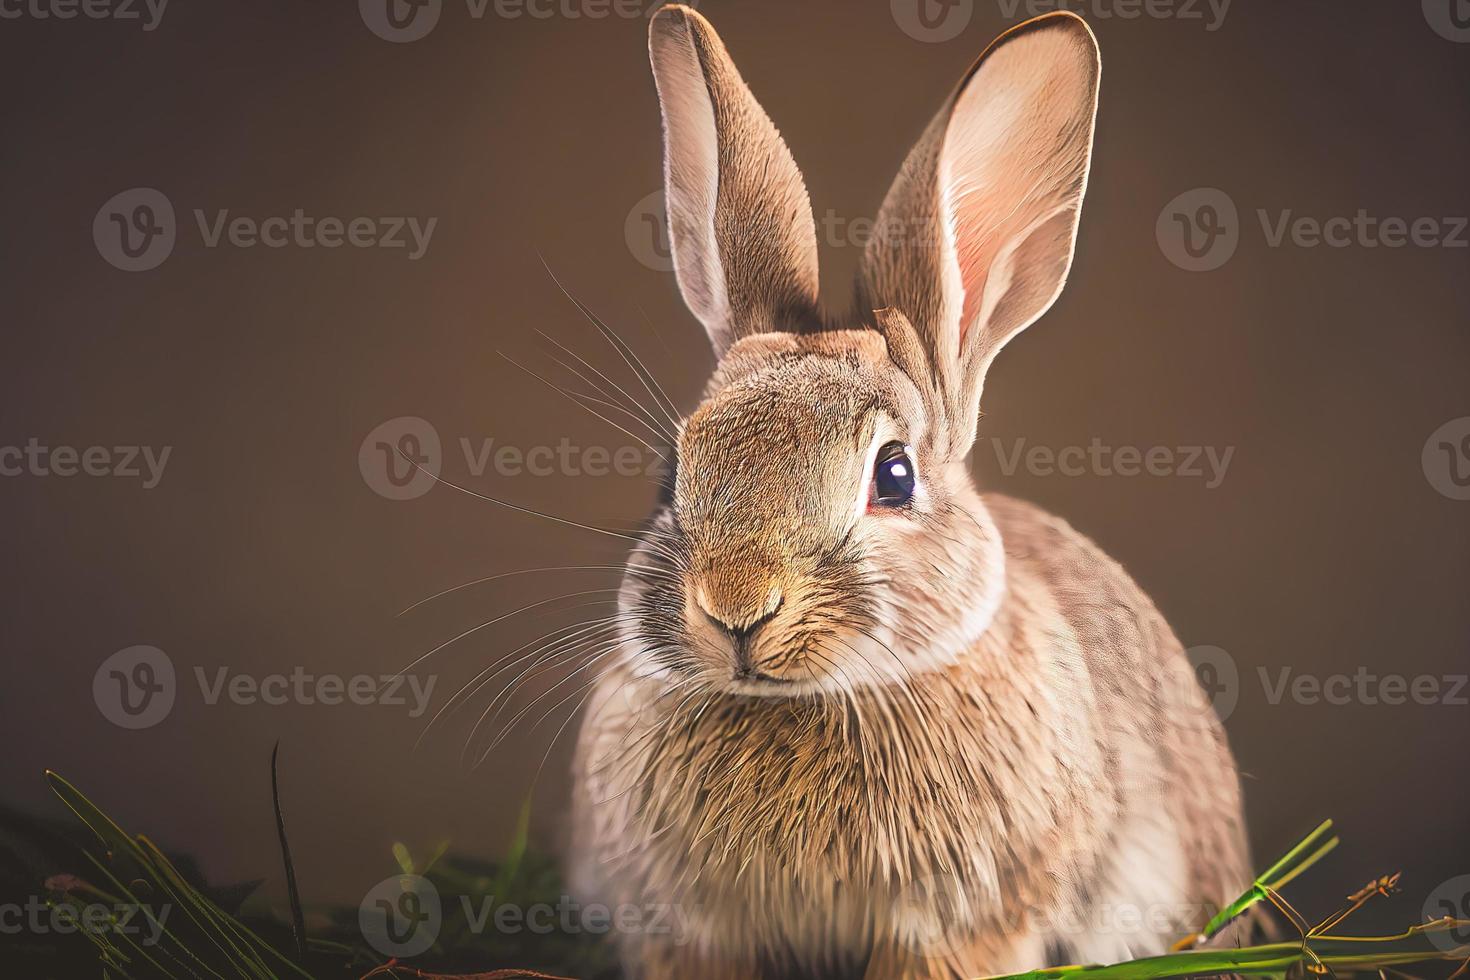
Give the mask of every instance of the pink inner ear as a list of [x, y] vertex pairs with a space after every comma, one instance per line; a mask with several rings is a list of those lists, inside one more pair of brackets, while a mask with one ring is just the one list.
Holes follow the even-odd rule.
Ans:
[[962, 351], [979, 319], [987, 278], [993, 266], [999, 247], [996, 219], [1007, 205], [1000, 197], [994, 185], [986, 186], [978, 167], [960, 167], [946, 167], [950, 172], [944, 186], [948, 232], [954, 245], [963, 300], [959, 326], [959, 343]]
[[956, 255], [963, 295], [963, 302], [959, 328], [959, 344], [962, 351], [979, 317], [987, 272], [993, 260], [995, 251], [989, 239], [979, 233], [981, 213], [986, 205], [976, 204], [984, 198], [977, 188], [957, 188], [952, 191], [955, 208], [951, 213], [950, 228], [955, 241]]
[[1048, 149], [1045, 142], [1037, 140], [1031, 126], [1046, 114], [1045, 108], [1032, 105], [1038, 94], [1025, 77], [992, 80], [986, 72], [962, 93], [954, 109], [942, 152], [940, 182], [949, 234], [953, 243], [963, 295], [959, 337], [962, 350], [981, 312], [987, 277], [1004, 242], [1027, 222], [1026, 211], [1034, 184], [1047, 178], [1037, 171], [1047, 162], [1034, 158]]
[[[1017, 268], [996, 260], [1023, 246], [1021, 239], [1060, 210], [1076, 205], [1086, 170], [1096, 87], [1095, 56], [1068, 32], [1052, 29], [1023, 34], [991, 54], [959, 95], [952, 112], [940, 156], [940, 192], [963, 295], [959, 328], [961, 350], [974, 341], [973, 331], [991, 328], [980, 319], [995, 312], [985, 309], [987, 284], [999, 293], [1020, 286], [1027, 295], [1055, 296], [1055, 290], [1040, 283], [990, 281], [1030, 275], [1057, 264], [1034, 257]], [[1070, 240], [1058, 243], [1063, 277], [1070, 254]]]

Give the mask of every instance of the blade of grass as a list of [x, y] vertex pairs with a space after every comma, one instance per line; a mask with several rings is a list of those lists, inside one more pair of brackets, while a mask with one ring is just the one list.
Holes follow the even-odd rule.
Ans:
[[1117, 964], [1069, 966], [1003, 976], [992, 980], [1170, 980], [1228, 973], [1280, 977], [1313, 958], [1334, 971], [1374, 971], [1392, 966], [1441, 960], [1457, 960], [1470, 956], [1470, 946], [1447, 947], [1437, 944], [1439, 935], [1470, 927], [1470, 922], [1444, 919], [1413, 927], [1398, 935], [1369, 937], [1321, 936], [1307, 940], [1312, 955], [1304, 955], [1302, 942], [1286, 942], [1228, 949], [1199, 949], [1170, 953]]
[[1328, 818], [1254, 880], [1250, 888], [1216, 914], [1201, 931], [1198, 942], [1206, 941], [1266, 896], [1265, 887], [1276, 890], [1313, 865], [1338, 845], [1339, 839], [1335, 836], [1321, 844], [1316, 843], [1332, 829], [1333, 822]]
[[[89, 859], [121, 895], [138, 908], [147, 907], [114, 872], [113, 862], [122, 861], [138, 868], [136, 877], [147, 883], [174, 907], [181, 909], [201, 941], [210, 944], [222, 962], [214, 962], [213, 954], [207, 959], [188, 944], [173, 925], [160, 923], [163, 935], [170, 941], [167, 949], [160, 945], [157, 952], [177, 961], [187, 977], [205, 975], [227, 980], [231, 975], [249, 980], [280, 980], [280, 975], [265, 962], [268, 955], [292, 976], [311, 980], [310, 974], [214, 904], [180, 874], [167, 857], [144, 836], [132, 838], [61, 775], [48, 771], [45, 776], [58, 797], [98, 838], [107, 851], [108, 862], [88, 853]], [[139, 952], [150, 961], [154, 958], [147, 949]], [[158, 965], [165, 976], [172, 974]]]
[[306, 960], [304, 915], [281, 807], [278, 780], [278, 765], [279, 741], [276, 742], [271, 755], [271, 785], [273, 806], [278, 836], [285, 873], [290, 907], [292, 932], [298, 959]]

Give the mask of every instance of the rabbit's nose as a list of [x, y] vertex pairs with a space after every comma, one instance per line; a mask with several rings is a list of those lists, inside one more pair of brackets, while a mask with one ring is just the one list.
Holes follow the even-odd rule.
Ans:
[[709, 623], [731, 640], [741, 668], [750, 668], [750, 647], [757, 632], [775, 617], [785, 601], [778, 587], [771, 588], [764, 606], [755, 612], [742, 614], [734, 612], [727, 606], [718, 605], [712, 601], [708, 590], [701, 585], [695, 589], [695, 598], [700, 611]]
[[776, 615], [784, 601], [779, 588], [773, 586], [761, 610], [742, 614], [729, 607], [733, 604], [713, 602], [707, 588], [701, 586], [696, 589], [696, 600], [700, 610], [709, 622], [730, 636], [738, 638], [751, 636], [763, 625]]

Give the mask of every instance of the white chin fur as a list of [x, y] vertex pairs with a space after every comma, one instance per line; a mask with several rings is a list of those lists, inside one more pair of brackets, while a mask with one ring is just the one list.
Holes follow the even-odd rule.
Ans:
[[[715, 668], [704, 668], [702, 680], [711, 687], [735, 695], [772, 698], [791, 698], [838, 695], [845, 690], [909, 683], [916, 674], [944, 671], [959, 661], [991, 625], [1005, 591], [998, 587], [981, 603], [971, 608], [955, 629], [940, 633], [941, 641], [927, 650], [898, 650], [891, 629], [877, 630], [878, 640], [858, 633], [844, 638], [845, 649], [826, 655], [836, 666], [827, 665], [814, 675], [798, 675], [778, 681], [737, 678], [720, 674]], [[625, 655], [631, 677], [660, 686], [676, 683], [690, 676], [667, 666], [654, 663], [635, 637], [625, 637]], [[1003, 567], [992, 571], [1003, 581]]]

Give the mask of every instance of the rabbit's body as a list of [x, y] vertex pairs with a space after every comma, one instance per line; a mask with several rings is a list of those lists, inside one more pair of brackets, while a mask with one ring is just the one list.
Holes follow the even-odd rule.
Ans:
[[965, 977], [1036, 968], [1058, 953], [1069, 962], [1104, 962], [1161, 951], [1249, 881], [1234, 764], [1222, 733], [1171, 630], [1123, 569], [1061, 520], [1013, 499], [991, 495], [970, 505], [989, 512], [1004, 543], [1004, 596], [988, 629], [948, 666], [916, 675], [900, 689], [861, 691], [852, 705], [731, 695], [681, 703], [619, 668], [598, 683], [582, 733], [575, 821], [582, 886], [618, 902], [678, 910], [658, 917], [670, 931], [624, 939], [653, 965], [648, 975], [697, 978], [840, 975]]
[[1094, 962], [1161, 950], [1247, 883], [1238, 777], [1220, 728], [1170, 627], [1122, 569], [1059, 520], [1003, 497], [981, 498], [968, 472], [984, 376], [998, 350], [1051, 306], [1069, 271], [1091, 152], [1100, 63], [1090, 30], [1072, 14], [1047, 15], [1010, 30], [983, 55], [908, 156], [882, 207], [859, 274], [857, 310], [835, 321], [818, 310], [815, 230], [804, 184], [784, 142], [749, 92], [709, 24], [689, 8], [664, 7], [651, 23], [651, 54], [665, 122], [665, 169], [674, 266], [687, 304], [703, 322], [721, 358], [701, 405], [678, 425], [670, 490], [630, 558], [610, 643], [581, 732], [575, 772], [575, 872], [585, 895], [665, 912], [619, 934], [629, 974], [645, 980], [705, 980], [864, 975], [877, 980], [956, 978], [1037, 967], [1052, 955]]

